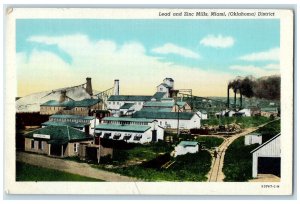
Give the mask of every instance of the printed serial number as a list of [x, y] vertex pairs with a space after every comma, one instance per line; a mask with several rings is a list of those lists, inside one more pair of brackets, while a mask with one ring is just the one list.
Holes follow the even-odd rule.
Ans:
[[280, 188], [280, 185], [269, 185], [263, 184], [265, 185], [261, 185], [262, 188]]

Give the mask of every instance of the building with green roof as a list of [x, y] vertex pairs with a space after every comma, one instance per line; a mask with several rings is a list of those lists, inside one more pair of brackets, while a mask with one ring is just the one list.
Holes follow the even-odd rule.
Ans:
[[96, 120], [94, 116], [90, 116], [70, 115], [66, 115], [54, 114], [56, 115], [52, 115], [49, 117], [49, 121], [42, 123], [42, 127], [51, 126], [69, 126], [77, 129], [88, 134], [93, 134], [94, 132], [94, 126], [98, 124], [99, 124], [99, 120]]
[[199, 145], [197, 141], [182, 141], [175, 147], [174, 154], [175, 157], [179, 155], [184, 155], [188, 153], [192, 153], [190, 154], [197, 153], [199, 150]]
[[71, 100], [60, 102], [61, 101], [51, 100], [46, 102], [40, 105], [40, 114], [43, 115], [63, 114], [76, 115], [87, 116], [92, 113], [90, 112], [93, 110], [101, 110], [103, 106], [102, 101], [101, 99], [96, 99], [90, 98], [92, 99], [85, 99], [78, 101]]
[[50, 125], [33, 131], [25, 134], [25, 151], [32, 152], [54, 156], [67, 157], [71, 156], [75, 156], [79, 154], [79, 144], [83, 142], [86, 143], [90, 143], [94, 140], [92, 136], [69, 126], [61, 126], [57, 125], [53, 126]]

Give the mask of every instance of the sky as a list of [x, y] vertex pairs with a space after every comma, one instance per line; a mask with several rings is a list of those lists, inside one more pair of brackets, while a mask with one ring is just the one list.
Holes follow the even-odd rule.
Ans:
[[92, 78], [93, 89], [100, 91], [113, 87], [114, 79], [120, 79], [120, 94], [138, 95], [151, 95], [155, 93], [157, 87], [165, 77], [173, 77], [176, 89], [193, 89], [193, 94], [199, 96], [224, 96], [228, 93], [226, 87], [229, 81], [239, 76], [250, 76], [259, 77], [280, 74], [280, 62], [279, 58], [280, 40], [280, 22], [276, 19], [243, 19], [221, 20], [217, 19], [151, 20], [141, 20], [77, 19], [16, 19], [16, 45], [18, 88], [18, 96], [24, 96], [31, 93], [83, 84], [87, 76]]

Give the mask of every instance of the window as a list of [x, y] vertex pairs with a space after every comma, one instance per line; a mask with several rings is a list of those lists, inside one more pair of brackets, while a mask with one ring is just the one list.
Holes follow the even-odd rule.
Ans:
[[78, 152], [78, 144], [76, 142], [74, 145], [74, 152]]
[[113, 102], [113, 105], [115, 105], [115, 102]]
[[119, 105], [119, 102], [117, 102], [117, 105]]
[[163, 88], [160, 88], [160, 91], [163, 91]]
[[31, 149], [34, 149], [34, 140], [31, 140]]
[[43, 141], [38, 141], [38, 149], [41, 149], [39, 150], [43, 149], [42, 145], [43, 147], [42, 142]]
[[162, 125], [162, 121], [160, 121], [160, 125]]

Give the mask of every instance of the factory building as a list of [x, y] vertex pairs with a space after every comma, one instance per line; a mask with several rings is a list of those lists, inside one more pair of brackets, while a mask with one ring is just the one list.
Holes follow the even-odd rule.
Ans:
[[156, 120], [151, 120], [143, 118], [129, 118], [113, 117], [103, 118], [103, 123], [96, 126], [96, 131], [95, 129], [96, 136], [100, 136], [102, 138], [116, 140], [121, 140], [125, 141], [129, 143], [142, 143], [156, 142], [164, 139], [164, 129], [158, 125]]
[[[141, 110], [145, 102], [151, 100], [152, 96], [144, 96], [126, 95], [113, 95], [109, 97], [107, 101], [107, 108], [110, 112], [111, 110], [112, 115], [130, 115], [136, 111], [137, 111]], [[122, 112], [121, 110], [122, 108]]]
[[153, 112], [143, 111], [139, 111], [135, 113], [134, 113], [132, 117], [135, 118], [142, 118], [153, 119], [157, 120], [159, 125], [164, 128], [168, 128], [175, 129], [179, 126], [179, 129], [185, 129], [200, 128], [201, 126], [201, 117], [198, 113], [180, 112]]
[[280, 139], [281, 133], [280, 133], [275, 136], [258, 147], [252, 151], [251, 150], [253, 162], [252, 163], [252, 175], [255, 179], [259, 174], [272, 174], [277, 176], [280, 177], [281, 161], [281, 146]]
[[71, 127], [79, 130], [86, 133], [87, 134], [93, 134], [94, 132], [94, 126], [100, 123], [99, 122], [99, 121], [94, 118], [96, 117], [92, 116], [88, 116], [70, 115], [53, 115], [49, 117], [49, 121], [42, 123], [42, 127], [51, 126], [69, 126]]
[[160, 100], [162, 101], [152, 101], [146, 102], [141, 110], [141, 111], [158, 112], [192, 112], [191, 108], [188, 103], [184, 102], [174, 102], [176, 101], [172, 98], [164, 98]]
[[51, 156], [68, 157], [75, 156], [79, 155], [79, 147], [81, 143], [91, 144], [93, 141], [93, 137], [81, 131], [76, 129], [69, 126], [46, 126], [48, 127], [41, 128], [33, 131], [29, 133], [25, 134], [25, 151], [48, 155]]
[[176, 97], [179, 91], [174, 89], [174, 80], [171, 78], [165, 78], [161, 84], [157, 86], [157, 92], [161, 92], [166, 93], [167, 97]]
[[90, 115], [93, 110], [101, 110], [102, 108], [102, 103], [101, 99], [84, 99], [79, 101], [67, 100], [63, 99], [59, 101], [53, 100], [48, 101], [40, 105], [40, 114], [43, 115], [63, 114], [72, 115], [77, 115], [86, 116]]

